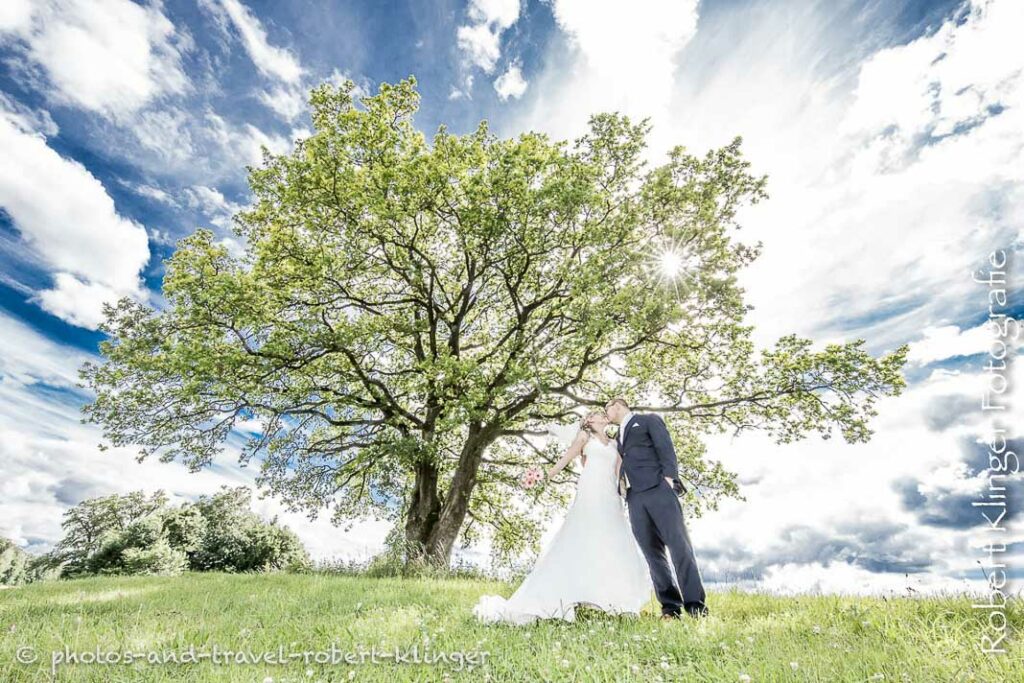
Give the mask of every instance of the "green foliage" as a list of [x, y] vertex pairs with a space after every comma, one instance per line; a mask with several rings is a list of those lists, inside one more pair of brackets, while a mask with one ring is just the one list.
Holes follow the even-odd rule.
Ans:
[[[164, 491], [158, 491], [148, 496], [140, 491], [122, 495], [114, 495], [86, 500], [66, 511], [62, 525], [64, 536], [51, 553], [54, 564], [61, 567], [63, 576], [72, 576], [90, 572], [89, 562], [92, 557], [107, 548], [106, 553], [110, 553], [119, 541], [116, 537], [132, 525], [164, 508], [168, 502]], [[124, 547], [130, 547], [130, 541], [125, 540]]]
[[134, 575], [145, 574], [176, 575], [181, 573], [189, 568], [189, 562], [185, 552], [177, 548], [173, 548], [165, 538], [160, 538], [150, 546], [126, 548], [122, 554], [122, 573]]
[[206, 534], [208, 526], [206, 518], [201, 510], [196, 505], [188, 505], [166, 511], [163, 516], [163, 527], [166, 532], [168, 541], [173, 547], [178, 548], [188, 553], [193, 553], [198, 550]]
[[[686, 501], [695, 515], [738, 493], [734, 475], [706, 457], [702, 437], [722, 431], [766, 430], [781, 442], [837, 432], [850, 442], [865, 441], [877, 397], [900, 393], [905, 347], [876, 359], [857, 341], [814, 349], [809, 341], [786, 336], [772, 349], [754, 349], [737, 274], [757, 256], [760, 247], [737, 241], [737, 210], [765, 198], [766, 178], [752, 174], [737, 141], [699, 157], [675, 146], [662, 165], [648, 169], [642, 155], [650, 125], [616, 114], [595, 114], [585, 135], [569, 143], [531, 132], [506, 140], [491, 134], [485, 121], [465, 136], [440, 128], [430, 141], [412, 124], [419, 97], [411, 78], [356, 101], [352, 83], [315, 87], [310, 96], [314, 133], [285, 155], [269, 154], [248, 175], [254, 202], [234, 218], [245, 255], [235, 257], [206, 229], [180, 241], [162, 281], [167, 307], [159, 312], [127, 298], [105, 309], [103, 364], [85, 364], [81, 376], [96, 398], [84, 411], [113, 445], [138, 447], [140, 456], [179, 459], [196, 469], [211, 463], [241, 420], [263, 426], [243, 449], [242, 460], [260, 456], [260, 485], [311, 515], [329, 507], [339, 523], [370, 516], [395, 521], [411, 554], [446, 563], [455, 542], [491, 532], [501, 555], [533, 544], [547, 514], [567, 497], [566, 486], [547, 487], [530, 505], [514, 504], [523, 467], [557, 457], [528, 438], [539, 426], [618, 394], [664, 414], [680, 449], [680, 468], [696, 491]], [[684, 266], [677, 278], [659, 277], [656, 258], [670, 249]]]
[[86, 574], [110, 573], [130, 573], [126, 563], [126, 555], [132, 552], [146, 551], [161, 543], [166, 544], [166, 534], [163, 527], [162, 510], [155, 510], [119, 529], [112, 529], [104, 534], [97, 550], [86, 557], [84, 563]]
[[30, 558], [28, 554], [8, 539], [0, 537], [0, 585], [18, 585], [26, 582], [29, 578], [29, 568]]
[[267, 524], [249, 510], [251, 493], [246, 487], [225, 490], [214, 496], [200, 498], [194, 505], [205, 521], [205, 530], [196, 549], [190, 556], [193, 570], [249, 571], [298, 569], [309, 563], [308, 555], [298, 538], [293, 532], [277, 524], [276, 520]]
[[50, 555], [48, 566], [59, 566], [61, 575], [68, 577], [93, 574], [176, 574], [186, 570], [256, 571], [301, 570], [309, 564], [308, 554], [295, 534], [275, 521], [265, 522], [249, 509], [251, 494], [247, 488], [240, 487], [200, 498], [194, 503], [171, 508], [163, 491], [159, 491], [147, 498], [140, 492], [88, 500], [66, 511], [63, 526], [65, 535]]

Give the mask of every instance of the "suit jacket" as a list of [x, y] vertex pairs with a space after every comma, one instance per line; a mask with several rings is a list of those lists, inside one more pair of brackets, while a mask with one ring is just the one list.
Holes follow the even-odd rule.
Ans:
[[[672, 480], [672, 488], [678, 495], [686, 491], [679, 480], [677, 459], [669, 433], [662, 418], [654, 414], [634, 414], [628, 422], [619, 428], [625, 431], [617, 442], [622, 461], [620, 477], [626, 479], [625, 487], [639, 491], [647, 490], [663, 483], [666, 476]], [[624, 488], [623, 484], [620, 480], [620, 488]]]

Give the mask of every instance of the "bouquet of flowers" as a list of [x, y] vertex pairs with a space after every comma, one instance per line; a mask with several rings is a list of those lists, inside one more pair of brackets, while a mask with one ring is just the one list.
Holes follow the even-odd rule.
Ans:
[[529, 489], [537, 485], [543, 478], [541, 471], [535, 467], [529, 467], [524, 473], [521, 480], [524, 488]]

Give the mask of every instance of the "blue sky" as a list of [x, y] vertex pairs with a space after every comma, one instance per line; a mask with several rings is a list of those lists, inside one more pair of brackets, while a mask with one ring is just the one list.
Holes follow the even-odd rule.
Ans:
[[[873, 443], [856, 447], [810, 440], [782, 448], [755, 436], [712, 439], [709, 452], [741, 475], [748, 501], [731, 503], [690, 526], [708, 575], [744, 577], [776, 589], [862, 585], [864, 590], [900, 589], [909, 570], [920, 586], [943, 587], [974, 577], [973, 528], [959, 512], [980, 483], [975, 444], [985, 425], [976, 409], [987, 343], [984, 291], [969, 278], [995, 247], [1020, 251], [1024, 221], [1024, 56], [1016, 47], [1024, 16], [1013, 0], [962, 2], [630, 2], [627, 9], [579, 0], [480, 0], [473, 2], [321, 2], [6, 0], [0, 8], [0, 334], [0, 532], [30, 550], [43, 550], [59, 536], [60, 513], [86, 496], [161, 486], [183, 499], [252, 477], [228, 456], [208, 471], [192, 475], [176, 464], [135, 463], [129, 451], [96, 452], [96, 431], [79, 424], [75, 368], [96, 353], [101, 301], [125, 294], [159, 307], [162, 264], [176, 240], [205, 225], [234, 249], [229, 216], [247, 203], [245, 164], [258, 163], [260, 144], [280, 154], [310, 130], [304, 95], [317, 82], [350, 78], [364, 91], [415, 74], [423, 100], [416, 123], [429, 134], [441, 123], [461, 134], [485, 118], [501, 136], [537, 129], [564, 139], [580, 134], [589, 114], [609, 109], [653, 120], [648, 160], [657, 164], [671, 144], [702, 152], [742, 134], [754, 169], [769, 174], [770, 200], [743, 213], [741, 239], [764, 243], [763, 255], [744, 277], [760, 345], [794, 332], [823, 343], [864, 337], [874, 353], [912, 343], [907, 395], [882, 404]], [[323, 522], [289, 517], [316, 554], [370, 553], [386, 529], [370, 522], [344, 534]], [[256, 503], [267, 514], [281, 512], [275, 500]]]

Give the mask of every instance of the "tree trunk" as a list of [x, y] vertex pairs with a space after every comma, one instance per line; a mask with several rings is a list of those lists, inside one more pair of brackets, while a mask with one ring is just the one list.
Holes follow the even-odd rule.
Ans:
[[442, 507], [437, 488], [438, 472], [433, 462], [423, 462], [417, 465], [413, 489], [410, 500], [405, 527], [405, 536], [409, 562], [420, 559], [425, 553], [430, 535], [437, 522]]
[[452, 551], [468, 512], [470, 498], [476, 483], [476, 475], [485, 449], [495, 438], [492, 430], [482, 431], [478, 425], [472, 428], [461, 452], [458, 465], [445, 499], [442, 504], [437, 492], [437, 470], [431, 465], [428, 472], [422, 465], [417, 470], [415, 483], [406, 523], [406, 538], [409, 543], [408, 564], [422, 562], [441, 567], [448, 567]]

